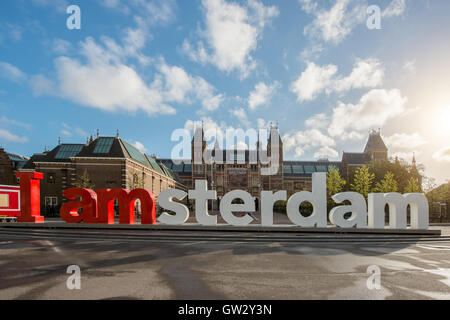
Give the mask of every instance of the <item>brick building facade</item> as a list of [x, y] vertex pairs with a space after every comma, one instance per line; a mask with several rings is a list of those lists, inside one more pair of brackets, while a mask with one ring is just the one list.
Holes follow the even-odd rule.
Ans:
[[[196, 180], [207, 180], [209, 188], [217, 191], [219, 198], [228, 192], [239, 189], [248, 191], [253, 197], [258, 198], [262, 190], [286, 190], [289, 195], [304, 190], [312, 190], [312, 174], [316, 172], [326, 172], [332, 167], [339, 169], [344, 179], [349, 180], [357, 168], [373, 160], [388, 159], [388, 150], [381, 137], [380, 132], [374, 131], [370, 133], [364, 152], [360, 153], [343, 153], [342, 161], [330, 161], [326, 159], [315, 161], [284, 161], [283, 144], [277, 128], [270, 128], [266, 151], [261, 152], [262, 143], [258, 141], [256, 150], [221, 150], [217, 143], [210, 152], [212, 161], [207, 163], [202, 155], [208, 150], [203, 129], [197, 129], [192, 140], [192, 154], [200, 155], [201, 162], [195, 164], [194, 159], [178, 161], [154, 158], [140, 151], [132, 145], [119, 137], [99, 137], [92, 139], [85, 144], [60, 144], [52, 150], [33, 155], [30, 159], [6, 153], [3, 149], [0, 149], [0, 184], [18, 184], [14, 174], [17, 169], [44, 172], [44, 179], [41, 183], [41, 211], [46, 215], [56, 215], [62, 203], [66, 201], [62, 195], [62, 191], [69, 188], [79, 186], [83, 177], [89, 179], [93, 189], [124, 188], [129, 189], [144, 188], [153, 192], [157, 198], [162, 190], [173, 188], [185, 190], [192, 189]], [[276, 155], [279, 165], [277, 170], [268, 175], [264, 172]]]
[[19, 185], [17, 180], [16, 175], [17, 170], [21, 170], [29, 159], [26, 157], [6, 152], [3, 148], [0, 148], [0, 185]]
[[[269, 161], [278, 152], [280, 166], [278, 171], [270, 175], [261, 174], [267, 166], [259, 157], [259, 151], [262, 145], [259, 141], [256, 150], [221, 150], [217, 143], [211, 152], [213, 160], [209, 163], [205, 162], [202, 156], [207, 147], [202, 128], [196, 130], [192, 141], [191, 154], [196, 155], [198, 159], [203, 159], [201, 163], [194, 163], [194, 159], [178, 161], [167, 159], [159, 160], [175, 172], [189, 189], [193, 188], [195, 180], [207, 180], [209, 188], [216, 190], [219, 198], [230, 191], [238, 189], [247, 191], [255, 198], [259, 197], [261, 191], [266, 190], [274, 191], [281, 190], [286, 190], [289, 195], [300, 191], [312, 189], [312, 174], [316, 172], [327, 172], [332, 167], [339, 169], [343, 178], [349, 181], [357, 168], [373, 160], [388, 159], [388, 150], [382, 139], [380, 131], [371, 131], [363, 153], [343, 153], [342, 161], [330, 161], [326, 159], [315, 161], [285, 161], [283, 154], [283, 143], [277, 128], [273, 127], [270, 131], [267, 143], [267, 157]], [[233, 160], [221, 163], [224, 159]], [[220, 160], [216, 162], [217, 154]]]
[[[178, 174], [180, 178], [188, 188], [192, 188], [195, 180], [208, 180], [208, 187], [215, 190], [220, 198], [228, 192], [238, 189], [248, 191], [254, 198], [259, 198], [261, 191], [266, 190], [276, 191], [285, 189], [289, 195], [299, 191], [311, 190], [312, 178], [312, 172], [327, 172], [331, 166], [340, 169], [342, 162], [325, 160], [313, 161], [284, 161], [283, 144], [278, 128], [272, 127], [270, 131], [267, 143], [267, 151], [260, 152], [263, 144], [258, 141], [256, 150], [221, 150], [217, 143], [211, 152], [213, 162], [208, 164], [203, 158], [202, 163], [194, 163], [193, 159], [176, 162], [170, 159], [162, 159], [161, 162]], [[192, 140], [192, 154], [198, 153], [197, 156], [203, 154], [207, 148], [202, 129], [197, 129]], [[276, 156], [279, 165], [277, 170], [268, 175], [264, 174], [264, 170], [268, 170], [269, 166], [268, 161], [272, 161]], [[266, 159], [260, 159], [261, 154], [267, 154]], [[197, 140], [197, 147], [201, 146], [197, 151], [195, 144]]]
[[45, 215], [50, 216], [57, 215], [61, 204], [65, 202], [62, 192], [66, 189], [80, 186], [82, 178], [88, 178], [93, 189], [103, 189], [122, 188], [127, 189], [144, 188], [154, 192], [156, 199], [161, 191], [172, 188], [185, 189], [185, 187], [173, 172], [155, 159], [140, 151], [132, 145], [118, 137], [98, 137], [85, 144], [60, 144], [52, 150], [41, 154], [34, 154], [22, 170], [30, 170], [44, 173], [44, 178], [41, 182], [41, 212]]

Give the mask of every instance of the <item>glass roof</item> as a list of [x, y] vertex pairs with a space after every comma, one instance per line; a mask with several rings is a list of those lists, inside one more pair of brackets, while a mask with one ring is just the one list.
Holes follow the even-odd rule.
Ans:
[[107, 154], [110, 152], [112, 145], [113, 141], [114, 143], [114, 138], [110, 137], [102, 137], [97, 140], [96, 146], [93, 152], [97, 154]]
[[144, 164], [148, 165], [146, 158], [143, 153], [142, 153], [136, 148], [130, 144], [123, 140], [122, 139], [123, 144], [125, 147], [131, 158], [135, 160]]
[[284, 174], [290, 174], [292, 173], [292, 169], [290, 165], [284, 165], [283, 170]]
[[182, 162], [181, 164], [176, 164], [174, 163], [172, 167], [172, 170], [176, 172], [182, 172], [183, 170], [183, 166]]
[[172, 161], [166, 160], [161, 160], [161, 163], [165, 164], [163, 165], [165, 166], [169, 169], [172, 169], [173, 164]]
[[147, 156], [148, 159], [150, 163], [154, 170], [162, 174], [164, 174], [163, 170], [160, 167], [157, 163], [154, 158]]
[[293, 173], [296, 174], [303, 174], [304, 172], [303, 166], [301, 165], [294, 165], [292, 166], [293, 170]]
[[304, 166], [305, 173], [314, 173], [315, 171], [315, 167], [313, 166]]
[[64, 144], [66, 145], [61, 145], [55, 157], [55, 159], [68, 159], [71, 157], [75, 157], [82, 149], [84, 145], [68, 145]]

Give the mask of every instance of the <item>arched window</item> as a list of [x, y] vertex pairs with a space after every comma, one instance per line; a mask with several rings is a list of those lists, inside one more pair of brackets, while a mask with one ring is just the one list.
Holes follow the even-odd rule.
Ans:
[[134, 174], [133, 177], [133, 187], [135, 187], [135, 189], [138, 185], [139, 181], [138, 179], [139, 179], [137, 174]]

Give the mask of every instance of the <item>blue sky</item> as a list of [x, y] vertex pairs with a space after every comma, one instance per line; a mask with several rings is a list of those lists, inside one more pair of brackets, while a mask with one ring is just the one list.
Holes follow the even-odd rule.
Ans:
[[[307, 160], [327, 157], [333, 160], [340, 159], [343, 151], [362, 152], [369, 130], [380, 128], [393, 156], [399, 156], [410, 162], [414, 151], [418, 161], [426, 166], [426, 174], [442, 182], [450, 179], [450, 131], [448, 123], [450, 116], [450, 43], [448, 39], [450, 2], [445, 0], [287, 0], [283, 1], [265, 0], [232, 1], [220, 0], [159, 1], [151, 0], [5, 0], [0, 2], [0, 143], [7, 151], [28, 156], [56, 146], [59, 136], [63, 142], [83, 142], [99, 128], [101, 135], [115, 135], [118, 128], [122, 137], [151, 154], [168, 157], [176, 143], [170, 141], [171, 133], [178, 128], [192, 129], [194, 121], [203, 121], [206, 128], [266, 128], [271, 120], [278, 122], [285, 146], [285, 158]], [[81, 10], [81, 30], [69, 30], [66, 25], [68, 5], [78, 5]], [[368, 29], [366, 8], [374, 4], [380, 9], [381, 29]]]

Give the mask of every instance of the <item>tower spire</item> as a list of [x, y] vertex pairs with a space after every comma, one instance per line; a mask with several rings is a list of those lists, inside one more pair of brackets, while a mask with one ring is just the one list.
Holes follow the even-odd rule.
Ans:
[[216, 129], [215, 140], [214, 148], [215, 150], [219, 150], [220, 148], [218, 141], [218, 129], [216, 125]]

